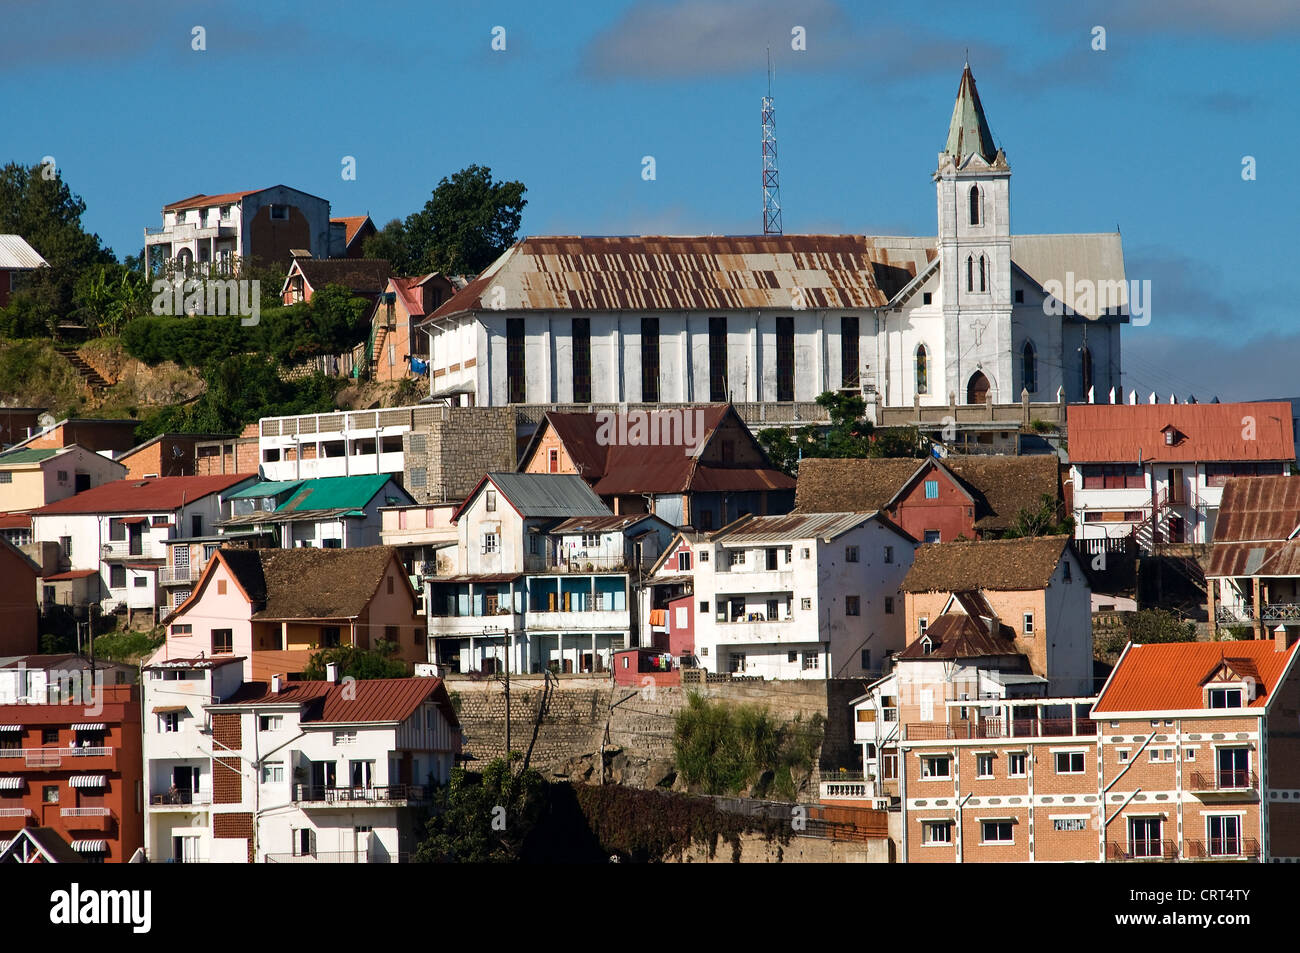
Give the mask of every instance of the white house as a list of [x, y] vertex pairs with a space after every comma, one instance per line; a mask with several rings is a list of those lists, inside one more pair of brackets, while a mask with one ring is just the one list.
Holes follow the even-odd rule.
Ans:
[[126, 611], [133, 619], [139, 612], [156, 618], [156, 610], [162, 602], [156, 574], [167, 558], [166, 541], [181, 536], [201, 536], [217, 524], [224, 514], [229, 494], [256, 479], [248, 474], [112, 481], [32, 511], [32, 536], [37, 543], [58, 542], [60, 571], [94, 571], [100, 576], [98, 601], [103, 612]]
[[456, 403], [495, 406], [517, 403], [810, 402], [825, 390], [854, 389], [881, 394], [886, 406], [945, 405], [953, 393], [959, 403], [1014, 403], [1024, 390], [1037, 399], [1055, 399], [1059, 388], [1071, 402], [1120, 385], [1120, 328], [1130, 315], [1120, 234], [1013, 235], [1011, 228], [1010, 169], [1005, 152], [994, 141], [969, 68], [962, 75], [944, 146], [933, 171], [938, 235], [927, 237], [842, 235], [531, 237], [519, 242], [419, 325], [430, 335], [430, 395]]
[[230, 862], [389, 863], [407, 861], [418, 843], [417, 809], [429, 803], [433, 787], [447, 782], [460, 742], [460, 725], [442, 681], [436, 678], [375, 679], [341, 683], [331, 665], [330, 680], [291, 682], [275, 675], [269, 682], [241, 682], [239, 666], [199, 660], [182, 660], [147, 666], [145, 732], [146, 776], [150, 789], [146, 844], [151, 859], [206, 860]]
[[244, 533], [252, 531], [270, 531], [282, 548], [314, 547], [321, 548], [355, 548], [379, 545], [381, 540], [381, 507], [407, 505], [415, 502], [388, 473], [256, 483], [230, 494], [231, 515], [217, 525], [226, 533]]
[[[695, 649], [701, 666], [710, 671], [778, 679], [857, 677], [880, 672], [888, 655], [904, 647], [906, 630], [901, 585], [911, 565], [916, 541], [879, 513], [830, 513], [745, 517], [710, 535], [694, 547]], [[688, 567], [691, 562], [678, 556], [678, 565]]]
[[1154, 544], [1211, 543], [1224, 487], [1231, 477], [1288, 475], [1295, 460], [1292, 408], [1290, 402], [1255, 402], [1224, 404], [1087, 404], [1068, 407], [1070, 470], [1077, 539], [1102, 541], [1131, 535], [1142, 548], [1150, 550]]

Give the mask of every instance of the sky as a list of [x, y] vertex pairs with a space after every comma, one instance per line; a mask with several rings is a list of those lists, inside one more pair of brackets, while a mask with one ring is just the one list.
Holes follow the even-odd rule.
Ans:
[[[556, 4], [502, 2], [202, 0], [0, 0], [0, 70], [6, 101], [0, 162], [54, 163], [87, 206], [83, 222], [121, 257], [140, 252], [143, 228], [161, 225], [161, 206], [184, 197], [286, 184], [329, 199], [333, 216], [369, 213], [378, 225], [421, 208], [441, 178], [474, 163], [528, 187], [521, 234], [751, 234], [762, 230], [760, 99], [767, 89], [766, 50], [771, 49], [784, 232], [935, 235], [934, 172], [967, 57], [992, 129], [1010, 164], [1013, 233], [1121, 231], [1128, 279], [1151, 281], [1151, 322], [1123, 330], [1123, 386], [1145, 396], [1233, 400], [1300, 395], [1295, 372], [1300, 336], [1288, 287], [1300, 190], [1293, 167], [1300, 145], [1294, 89], [1300, 66], [1300, 4], [1292, 0], [1177, 0], [968, 3], [810, 0], [598, 0]], [[343, 179], [345, 156], [355, 158], [355, 180]]]

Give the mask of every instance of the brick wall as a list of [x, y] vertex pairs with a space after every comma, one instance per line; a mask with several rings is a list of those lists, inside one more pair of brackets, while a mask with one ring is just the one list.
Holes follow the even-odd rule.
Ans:
[[248, 862], [252, 863], [254, 859], [253, 839], [253, 819], [251, 813], [227, 813], [213, 815], [213, 837], [234, 839], [241, 838], [246, 839], [248, 847]]
[[218, 750], [224, 749], [237, 751], [242, 749], [242, 726], [240, 714], [224, 713], [212, 715], [214, 747]]
[[219, 804], [242, 803], [242, 779], [238, 758], [230, 758], [224, 759], [214, 758], [212, 766], [213, 772], [213, 802]]

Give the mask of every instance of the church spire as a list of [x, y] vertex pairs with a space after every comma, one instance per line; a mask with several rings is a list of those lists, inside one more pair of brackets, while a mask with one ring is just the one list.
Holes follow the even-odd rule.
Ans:
[[992, 133], [981, 104], [973, 77], [968, 62], [964, 68], [952, 116], [944, 153], [953, 157], [958, 166], [965, 157], [977, 152], [989, 163], [993, 163], [999, 151], [994, 144]]

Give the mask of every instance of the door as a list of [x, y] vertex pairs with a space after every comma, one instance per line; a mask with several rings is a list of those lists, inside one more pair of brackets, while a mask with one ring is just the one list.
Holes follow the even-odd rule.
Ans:
[[82, 473], [76, 473], [74, 477], [74, 494], [82, 492], [91, 488], [91, 478], [90, 474]]
[[370, 789], [373, 785], [373, 776], [374, 762], [366, 760], [362, 761], [350, 761], [350, 784], [353, 789]]
[[1243, 747], [1235, 748], [1219, 748], [1216, 754], [1217, 778], [1217, 787], [1221, 789], [1237, 789], [1249, 787], [1249, 750]]
[[967, 404], [985, 404], [991, 385], [986, 377], [981, 371], [976, 371], [969, 380], [967, 391]]
[[1129, 840], [1130, 854], [1136, 858], [1158, 858], [1162, 855], [1161, 846], [1161, 832], [1162, 822], [1160, 818], [1129, 818]]
[[323, 762], [317, 761], [311, 763], [311, 783], [314, 795], [320, 794], [320, 799], [324, 799], [326, 790], [335, 788], [337, 783], [336, 774], [336, 765], [333, 761]]
[[1209, 856], [1238, 856], [1241, 852], [1241, 818], [1235, 815], [1230, 816], [1212, 816], [1208, 818], [1208, 834], [1210, 845]]
[[1174, 543], [1182, 543], [1186, 541], [1186, 525], [1183, 516], [1172, 515], [1169, 517], [1168, 526], [1169, 542]]
[[1169, 475], [1168, 500], [1171, 505], [1184, 505], [1187, 501], [1187, 495], [1183, 467], [1170, 468]]
[[143, 523], [133, 523], [128, 527], [129, 541], [129, 547], [128, 551], [130, 555], [142, 555], [143, 549]]

